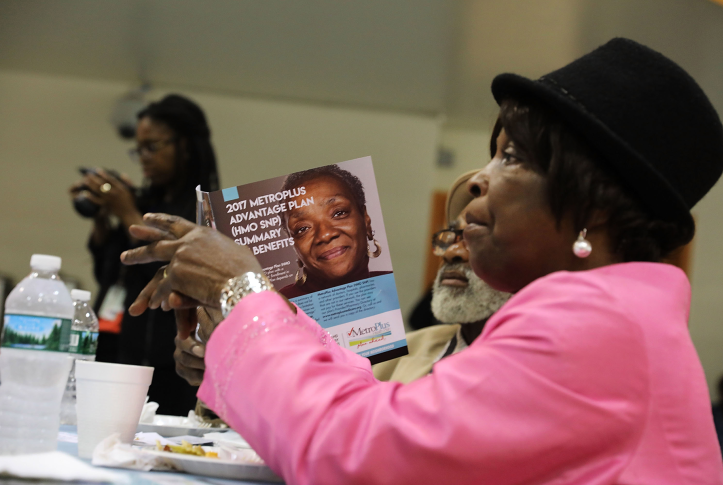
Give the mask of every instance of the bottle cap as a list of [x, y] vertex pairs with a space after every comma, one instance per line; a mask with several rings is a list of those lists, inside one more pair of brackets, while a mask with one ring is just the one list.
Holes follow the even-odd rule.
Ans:
[[91, 297], [91, 292], [85, 290], [73, 289], [70, 293], [72, 299], [75, 300], [79, 300], [85, 302], [89, 301]]
[[45, 271], [60, 271], [62, 261], [60, 257], [56, 256], [40, 254], [34, 254], [31, 258], [30, 265], [32, 269], [40, 270]]

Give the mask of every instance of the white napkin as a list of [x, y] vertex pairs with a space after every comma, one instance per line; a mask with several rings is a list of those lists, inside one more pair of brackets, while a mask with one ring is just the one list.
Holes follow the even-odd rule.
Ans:
[[130, 444], [122, 443], [118, 433], [115, 433], [99, 443], [93, 451], [92, 464], [98, 466], [125, 468], [147, 471], [154, 469], [159, 470], [170, 469], [160, 457], [145, 453], [139, 449], [133, 448]]
[[159, 404], [155, 402], [148, 402], [148, 395], [146, 398], [146, 402], [143, 407], [141, 415], [139, 421], [139, 423], [153, 424], [154, 418], [156, 414]]
[[7, 476], [29, 479], [42, 479], [47, 480], [125, 483], [129, 481], [128, 477], [121, 474], [95, 468], [72, 456], [62, 452], [55, 451], [44, 453], [20, 455], [0, 456], [0, 477]]
[[191, 427], [203, 427], [203, 420], [199, 417], [196, 414], [194, 410], [190, 410], [188, 414], [187, 421], [187, 425]]

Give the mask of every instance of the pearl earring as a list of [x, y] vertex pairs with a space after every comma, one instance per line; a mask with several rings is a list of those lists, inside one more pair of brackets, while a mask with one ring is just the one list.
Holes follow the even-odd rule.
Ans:
[[590, 242], [585, 238], [587, 233], [587, 229], [583, 229], [579, 234], [577, 239], [573, 245], [573, 252], [577, 257], [582, 258], [586, 258], [591, 254], [592, 250], [592, 246]]

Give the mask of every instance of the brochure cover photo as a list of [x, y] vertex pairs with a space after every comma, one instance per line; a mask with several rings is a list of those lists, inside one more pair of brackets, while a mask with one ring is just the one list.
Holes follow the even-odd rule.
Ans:
[[320, 167], [209, 193], [198, 191], [198, 223], [220, 231], [253, 251], [276, 289], [326, 329], [338, 344], [368, 358], [373, 364], [408, 354], [403, 324], [371, 158], [358, 159]]

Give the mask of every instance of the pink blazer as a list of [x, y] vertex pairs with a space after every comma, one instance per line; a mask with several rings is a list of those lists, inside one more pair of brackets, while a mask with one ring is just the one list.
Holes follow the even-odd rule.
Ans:
[[669, 265], [629, 262], [580, 273], [558, 272], [537, 280], [519, 292], [489, 320], [483, 333], [469, 348], [438, 363], [430, 375], [407, 385], [374, 380], [368, 361], [337, 346], [316, 323], [300, 311], [295, 316], [276, 293], [266, 292], [244, 298], [214, 333], [207, 346], [205, 379], [197, 395], [247, 440], [276, 472], [290, 484], [595, 484], [723, 484], [723, 465], [713, 425], [709, 398], [702, 368], [687, 331], [691, 287], [682, 271]]

